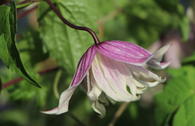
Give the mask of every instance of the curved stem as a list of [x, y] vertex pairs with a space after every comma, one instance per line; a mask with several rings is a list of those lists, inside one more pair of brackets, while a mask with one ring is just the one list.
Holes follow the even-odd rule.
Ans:
[[100, 42], [95, 32], [91, 29], [87, 27], [79, 26], [75, 25], [71, 23], [63, 17], [61, 13], [51, 1], [52, 0], [45, 0], [50, 7], [55, 13], [63, 22], [65, 24], [74, 29], [78, 30], [82, 30], [87, 32], [92, 36], [95, 43], [96, 44], [98, 44]]
[[53, 86], [53, 91], [56, 98], [59, 99], [58, 85], [62, 74], [62, 70], [59, 70], [59, 72], [58, 70], [54, 79]]

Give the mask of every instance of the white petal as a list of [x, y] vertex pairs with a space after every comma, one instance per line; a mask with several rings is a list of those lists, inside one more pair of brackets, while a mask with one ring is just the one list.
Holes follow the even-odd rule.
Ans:
[[[141, 84], [146, 86], [147, 87], [153, 87], [159, 84], [164, 82], [166, 79], [164, 78], [162, 78], [154, 73], [142, 67], [136, 66], [132, 66], [131, 64], [130, 69], [131, 69], [133, 74], [135, 77], [136, 78], [134, 83], [136, 84], [140, 84], [141, 82]], [[144, 90], [140, 90], [140, 94], [142, 91]], [[138, 83], [135, 82], [138, 81]]]
[[157, 81], [151, 82], [141, 81], [141, 82], [149, 87], [153, 87], [161, 83], [162, 82]]
[[129, 81], [128, 85], [130, 89], [130, 90], [133, 95], [142, 94], [143, 92], [146, 88], [147, 87], [132, 77], [128, 79], [130, 80]]
[[151, 59], [155, 59], [160, 62], [162, 59], [164, 55], [168, 50], [170, 48], [170, 44], [168, 44], [164, 46], [157, 51], [153, 53], [153, 58]]
[[170, 65], [170, 62], [162, 62], [161, 64], [161, 61], [164, 55], [168, 50], [170, 46], [168, 43], [166, 46], [164, 46], [154, 53], [153, 54], [153, 58], [148, 61], [147, 64], [148, 66], [154, 69], [155, 69], [159, 70], [164, 69]]
[[99, 97], [99, 102], [105, 105], [106, 106], [107, 106], [111, 103], [114, 104], [116, 102], [114, 100], [109, 97], [107, 97], [105, 93], [102, 93]]
[[129, 65], [129, 67], [131, 70], [134, 76], [138, 79], [142, 79], [147, 81], [148, 80], [154, 80], [161, 81], [161, 77], [160, 77], [156, 74], [148, 70], [143, 67], [137, 66]]
[[100, 117], [104, 117], [106, 113], [106, 109], [105, 109], [104, 105], [97, 101], [94, 101], [92, 104], [92, 106], [93, 110], [99, 114], [100, 114]]
[[160, 62], [154, 59], [150, 60], [147, 64], [148, 66], [152, 68], [157, 70], [161, 70], [164, 69], [170, 65], [170, 62]]
[[157, 85], [166, 81], [166, 78], [161, 79], [160, 81], [156, 81], [150, 82], [140, 80], [140, 82], [148, 86], [149, 87], [153, 87]]
[[100, 95], [102, 91], [97, 85], [95, 79], [94, 78], [91, 70], [89, 70], [89, 72], [87, 74], [87, 94], [91, 101], [95, 101], [99, 99], [98, 98]]
[[106, 110], [104, 106], [104, 104], [100, 103], [99, 100], [100, 100], [99, 98], [101, 94], [102, 90], [98, 87], [94, 78], [91, 70], [89, 70], [89, 72], [87, 74], [87, 94], [90, 99], [92, 103], [92, 106], [93, 110], [99, 114], [100, 114], [100, 117], [104, 117], [106, 112]]
[[56, 115], [67, 112], [68, 110], [69, 103], [70, 99], [72, 96], [77, 86], [73, 87], [70, 87], [63, 92], [62, 93], [59, 100], [59, 104], [58, 107], [55, 108], [51, 110], [46, 111], [42, 111], [42, 113], [49, 114], [58, 114]]
[[128, 92], [126, 88], [127, 86], [127, 77], [131, 75], [130, 72], [127, 72], [128, 68], [125, 64], [114, 60], [110, 59], [107, 57], [97, 54], [92, 64], [92, 70], [93, 74], [99, 88], [100, 87], [105, 93], [105, 94], [111, 98], [116, 101], [123, 101], [128, 102], [137, 99], [137, 97], [132, 95]]

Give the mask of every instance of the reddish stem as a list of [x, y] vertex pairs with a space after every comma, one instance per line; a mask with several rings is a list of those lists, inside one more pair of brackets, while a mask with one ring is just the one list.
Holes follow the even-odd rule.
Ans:
[[63, 23], [74, 29], [78, 30], [82, 30], [87, 32], [91, 35], [94, 40], [95, 44], [98, 44], [100, 42], [99, 39], [96, 34], [93, 30], [87, 27], [79, 26], [78, 26], [74, 24], [73, 24], [64, 18], [62, 14], [61, 13], [57, 7], [56, 9], [56, 6], [50, 1], [52, 0], [45, 0], [50, 7], [53, 11], [53, 13], [54, 11], [56, 15], [61, 19]]
[[19, 82], [24, 79], [22, 77], [18, 77], [18, 78], [11, 80], [6, 83], [5, 82], [2, 86], [2, 89], [6, 88]]
[[[7, 82], [2, 85], [2, 89], [4, 89], [17, 83], [25, 79], [21, 77], [17, 77], [19, 78], [16, 78]], [[53, 67], [55, 68], [46, 69], [39, 72], [37, 72], [41, 75], [45, 74], [49, 72], [52, 72], [60, 68], [58, 67]]]

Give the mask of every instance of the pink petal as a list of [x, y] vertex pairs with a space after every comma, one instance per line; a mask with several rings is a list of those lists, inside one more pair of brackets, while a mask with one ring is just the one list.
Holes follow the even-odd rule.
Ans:
[[73, 78], [72, 83], [71, 81], [71, 86], [75, 86], [79, 85], [86, 75], [87, 72], [90, 67], [96, 53], [96, 51], [94, 47], [95, 46], [93, 46], [89, 48], [84, 54], [81, 58], [77, 67], [77, 69]]
[[137, 65], [142, 65], [148, 61], [152, 56], [152, 54], [148, 51], [141, 47], [132, 43], [121, 41], [106, 41], [101, 43], [96, 47], [96, 48], [99, 53], [106, 56], [118, 61], [123, 62], [130, 64]]

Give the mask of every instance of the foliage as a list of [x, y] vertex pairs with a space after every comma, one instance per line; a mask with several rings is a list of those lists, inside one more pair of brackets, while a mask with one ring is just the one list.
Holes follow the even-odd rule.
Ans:
[[171, 74], [170, 79], [167, 83], [167, 85], [161, 93], [156, 96], [156, 106], [158, 106], [156, 109], [156, 116], [157, 124], [166, 125], [171, 124], [174, 126], [178, 126], [180, 125], [185, 126], [194, 125], [194, 118], [193, 120], [195, 110], [194, 110], [193, 106], [194, 106], [195, 95], [194, 94], [195, 86], [194, 84], [195, 80], [194, 76], [195, 72], [195, 68], [192, 66], [186, 66], [176, 70], [175, 69], [171, 69], [169, 70], [170, 76]]
[[[40, 22], [41, 27], [40, 32], [41, 37], [49, 52], [51, 57], [52, 57], [57, 60], [60, 66], [64, 67], [71, 75], [77, 65], [78, 61], [81, 56], [90, 45], [92, 45], [93, 40], [91, 38], [88, 34], [82, 31], [75, 30], [63, 24], [63, 23], [60, 19], [56, 18], [55, 19], [56, 15], [51, 11], [50, 10]], [[62, 13], [67, 15], [63, 15], [69, 20], [74, 23], [82, 26], [85, 25], [94, 28], [95, 23], [94, 25], [95, 19], [94, 14], [97, 15], [93, 11], [88, 5], [90, 1], [83, 0], [81, 3], [81, 1], [73, 0], [65, 0], [67, 1], [62, 1], [58, 2], [58, 6]], [[44, 7], [46, 5], [40, 5], [41, 14], [42, 13], [47, 10], [48, 6]]]
[[185, 16], [184, 9], [182, 5], [180, 4], [178, 0], [174, 0], [170, 2], [167, 0], [164, 1], [160, 0], [150, 0], [144, 1], [146, 0], [142, 0], [136, 1], [138, 0], [133, 0], [127, 4], [125, 9], [125, 13], [127, 13], [128, 26], [131, 38], [136, 41], [140, 44], [144, 46], [148, 46], [162, 36], [162, 33], [164, 33], [171, 29], [180, 29], [181, 33], [185, 41], [188, 37], [189, 31], [188, 23], [188, 19]]
[[3, 6], [0, 7], [0, 11], [1, 13], [0, 18], [1, 22], [0, 41], [1, 50], [0, 55], [1, 58], [7, 66], [21, 74], [21, 75], [34, 85], [39, 87], [38, 83], [30, 77], [30, 75], [26, 72], [25, 68], [22, 63], [19, 53], [15, 44], [16, 23], [15, 8], [15, 4], [13, 3], [11, 3], [11, 7]]

